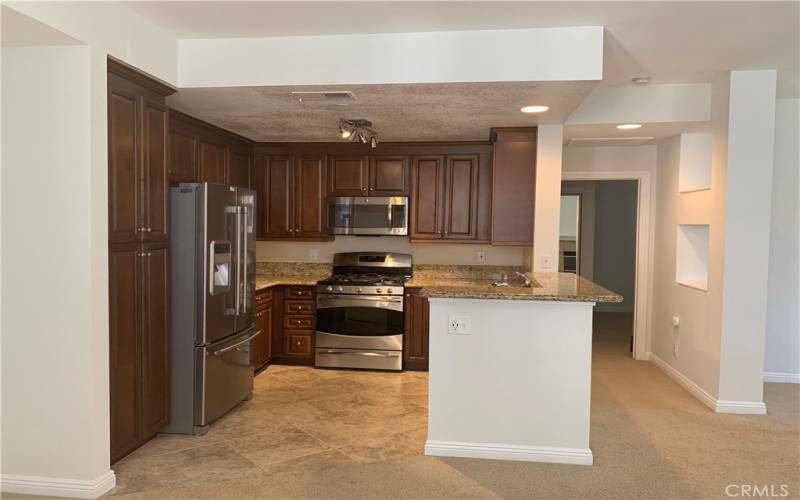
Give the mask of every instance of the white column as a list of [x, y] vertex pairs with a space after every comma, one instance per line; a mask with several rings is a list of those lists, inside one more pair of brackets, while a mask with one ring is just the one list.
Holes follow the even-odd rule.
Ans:
[[[563, 149], [563, 125], [538, 125], [536, 169], [535, 204], [532, 263], [532, 269], [536, 272], [553, 272], [558, 270], [561, 178]], [[549, 266], [544, 262], [549, 259]]]
[[730, 75], [730, 89], [724, 226], [719, 390], [717, 411], [741, 413], [761, 413], [766, 410], [763, 405], [763, 373], [767, 302], [767, 294], [776, 90], [776, 72], [772, 70], [760, 71], [733, 71]]

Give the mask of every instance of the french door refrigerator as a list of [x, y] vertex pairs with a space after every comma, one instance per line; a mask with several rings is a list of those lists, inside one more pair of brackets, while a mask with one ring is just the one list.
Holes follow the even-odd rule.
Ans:
[[252, 340], [262, 332], [254, 330], [255, 258], [255, 217], [256, 203], [254, 191], [225, 185], [206, 183], [189, 183], [170, 188], [171, 298], [172, 339], [171, 346], [171, 407], [170, 422], [161, 432], [187, 434], [205, 434], [210, 424], [242, 401], [251, 397], [253, 385], [253, 368], [251, 358]]

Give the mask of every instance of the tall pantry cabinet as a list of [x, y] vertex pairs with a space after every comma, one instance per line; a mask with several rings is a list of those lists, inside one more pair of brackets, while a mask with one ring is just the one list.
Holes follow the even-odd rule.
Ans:
[[110, 426], [111, 462], [115, 462], [154, 436], [169, 420], [169, 276], [168, 197], [169, 185], [167, 164], [169, 127], [165, 97], [176, 90], [109, 58], [108, 72], [109, 312]]

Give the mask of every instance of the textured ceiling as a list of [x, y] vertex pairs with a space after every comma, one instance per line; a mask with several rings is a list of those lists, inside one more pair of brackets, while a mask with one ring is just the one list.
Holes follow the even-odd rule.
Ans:
[[[340, 140], [337, 129], [339, 118], [370, 120], [381, 141], [443, 141], [488, 140], [490, 127], [513, 126], [530, 126], [539, 123], [562, 123], [591, 90], [596, 82], [571, 81], [567, 82], [528, 82], [323, 86], [196, 88], [182, 89], [168, 98], [168, 105], [186, 113], [257, 141], [269, 142], [324, 141]], [[358, 98], [348, 106], [316, 102], [299, 102], [290, 92], [311, 90], [351, 90]], [[544, 104], [551, 108], [542, 114], [525, 114], [518, 110], [527, 104]]]

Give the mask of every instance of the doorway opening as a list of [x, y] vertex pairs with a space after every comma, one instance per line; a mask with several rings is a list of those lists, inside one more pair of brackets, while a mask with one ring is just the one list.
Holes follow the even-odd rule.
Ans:
[[647, 214], [640, 213], [643, 199], [643, 188], [649, 189], [649, 178], [646, 187], [638, 178], [595, 178], [572, 180], [572, 176], [565, 175], [562, 184], [559, 253], [559, 271], [573, 272], [622, 296], [624, 302], [612, 304], [596, 304], [594, 312], [595, 348], [640, 359], [646, 358], [646, 316], [648, 308], [646, 289], [642, 284], [646, 269], [639, 262], [646, 239], [640, 236], [649, 234], [649, 230], [641, 230]]

